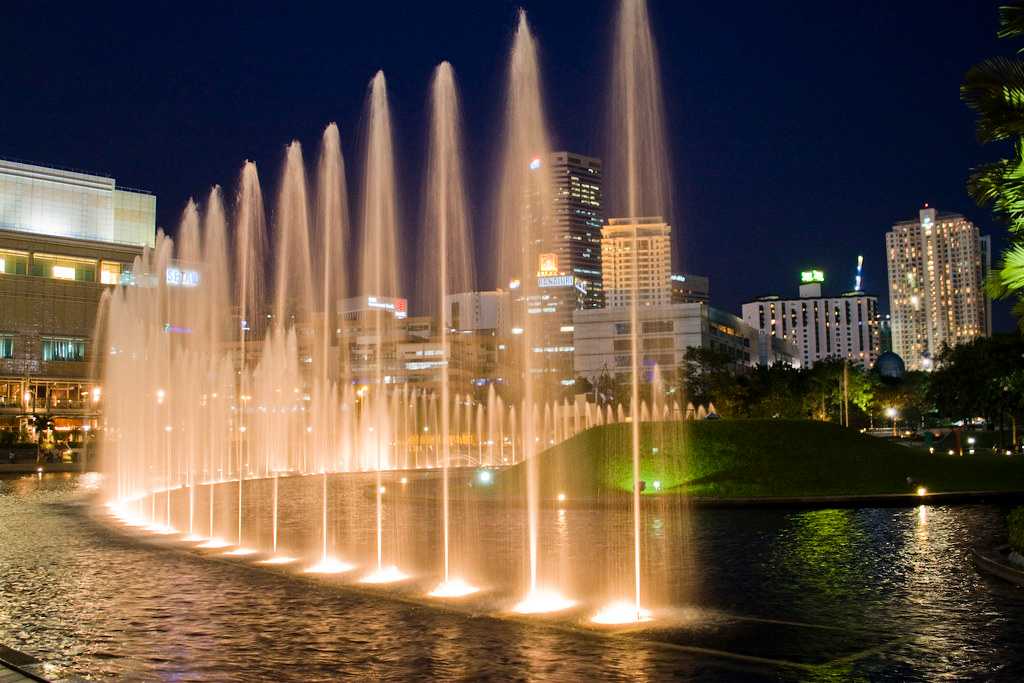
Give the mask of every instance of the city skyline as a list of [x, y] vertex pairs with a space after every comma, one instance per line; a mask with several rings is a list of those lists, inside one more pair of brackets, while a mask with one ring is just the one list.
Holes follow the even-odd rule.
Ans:
[[[797, 272], [813, 265], [829, 273], [827, 290], [853, 279], [856, 255], [865, 254], [864, 289], [887, 303], [884, 234], [895, 221], [909, 219], [925, 201], [965, 215], [994, 237], [993, 253], [1002, 252], [1001, 229], [967, 197], [962, 185], [969, 168], [986, 158], [973, 139], [972, 116], [959, 100], [958, 86], [968, 68], [985, 55], [1007, 50], [994, 39], [995, 12], [984, 6], [960, 7], [914, 3], [867, 12], [796, 5], [793, 12], [755, 11], [734, 24], [716, 9], [656, 4], [651, 7], [664, 73], [674, 177], [674, 269], [713, 277], [716, 305], [734, 311], [752, 297], [789, 288]], [[90, 41], [119, 25], [118, 16], [68, 14], [45, 23], [54, 35], [68, 34], [53, 54], [19, 65], [13, 78], [30, 78], [42, 69], [65, 89], [60, 101], [26, 87], [7, 113], [9, 124], [0, 135], [0, 154], [50, 165], [80, 167], [126, 179], [159, 195], [158, 224], [173, 234], [188, 197], [201, 197], [216, 182], [233, 192], [241, 160], [254, 159], [270, 185], [279, 177], [284, 147], [294, 136], [310, 148], [325, 122], [338, 120], [348, 160], [356, 161], [364, 85], [377, 66], [385, 69], [392, 87], [402, 196], [419, 195], [426, 112], [425, 74], [442, 57], [452, 60], [463, 95], [473, 220], [481, 273], [478, 289], [494, 283], [488, 230], [493, 179], [479, 170], [493, 162], [502, 97], [488, 82], [501, 70], [505, 40], [515, 21], [512, 5], [482, 8], [472, 19], [452, 4], [415, 17], [423, 22], [413, 43], [397, 40], [414, 29], [380, 20], [373, 8], [356, 9], [367, 33], [351, 44], [332, 40], [324, 27], [307, 41], [281, 36], [282, 65], [249, 63], [234, 31], [260, 40], [274, 16], [213, 10], [199, 26], [159, 9], [146, 10], [161, 29], [136, 27], [118, 54]], [[578, 48], [573, 36], [604, 51], [613, 7], [605, 2], [584, 17], [571, 6], [551, 7], [525, 5], [537, 30], [554, 147], [604, 159], [602, 70], [583, 67], [608, 60]], [[845, 53], [826, 48], [804, 79], [721, 88], [750, 66], [745, 50], [758, 50], [769, 58], [760, 68], [790, 68], [840, 27], [866, 25], [893, 36]], [[160, 132], [161, 122], [136, 114], [138, 108], [155, 114], [179, 106], [191, 113], [173, 146]], [[401, 206], [405, 253], [414, 253], [420, 206], [411, 200]], [[826, 29], [800, 38], [810, 42], [797, 50], [767, 36], [799, 32], [811, 21]], [[768, 239], [779, 245], [771, 264], [735, 245]], [[25, 8], [11, 38], [13, 46], [33, 39], [32, 8]], [[87, 87], [107, 89], [112, 105], [87, 104], [74, 94]], [[928, 27], [962, 26], [958, 40], [936, 44]], [[995, 304], [995, 331], [1013, 328], [1006, 304]], [[727, 41], [714, 41], [697, 28], [705, 24], [729, 29]], [[382, 41], [395, 49], [357, 54], [359, 46]], [[128, 54], [127, 67], [107, 68]], [[435, 24], [444, 24], [444, 35], [429, 34]], [[908, 80], [920, 85], [918, 91], [905, 92]], [[704, 50], [712, 59], [694, 59], [696, 50]], [[185, 55], [174, 46], [194, 45]], [[61, 58], [74, 49], [75, 61]]]

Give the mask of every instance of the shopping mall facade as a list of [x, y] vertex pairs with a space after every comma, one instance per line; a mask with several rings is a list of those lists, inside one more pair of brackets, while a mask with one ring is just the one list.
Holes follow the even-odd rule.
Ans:
[[34, 415], [52, 416], [56, 433], [79, 433], [96, 427], [103, 389], [96, 381], [101, 351], [93, 346], [100, 300], [105, 289], [130, 279], [134, 260], [155, 243], [155, 195], [119, 187], [113, 178], [0, 159], [0, 434], [14, 432], [16, 441], [30, 435]]

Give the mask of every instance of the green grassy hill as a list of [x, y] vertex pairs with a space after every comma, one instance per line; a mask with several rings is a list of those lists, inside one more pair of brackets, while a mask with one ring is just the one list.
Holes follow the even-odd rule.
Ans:
[[[916, 487], [907, 484], [907, 476], [920, 482], [931, 492], [983, 490], [1024, 490], [1024, 461], [980, 455], [961, 457], [926, 453], [823, 422], [762, 420], [725, 420], [678, 423], [644, 423], [641, 432], [641, 475], [648, 495], [682, 494], [712, 498], [865, 495], [913, 492]], [[551, 498], [562, 492], [573, 499], [629, 493], [631, 486], [631, 427], [627, 423], [591, 429], [542, 453], [538, 459], [542, 497]], [[521, 494], [525, 484], [525, 463], [504, 471], [496, 482], [495, 493]]]

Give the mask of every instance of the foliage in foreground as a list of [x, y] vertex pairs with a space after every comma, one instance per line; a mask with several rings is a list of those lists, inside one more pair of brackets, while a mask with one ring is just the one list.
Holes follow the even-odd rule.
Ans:
[[1012, 548], [1021, 553], [1024, 553], [1024, 507], [1017, 507], [1008, 515], [1008, 522], [1009, 542]]
[[[1010, 156], [974, 169], [968, 183], [968, 191], [980, 206], [991, 206], [994, 214], [1008, 225], [1011, 247], [1004, 253], [1002, 265], [992, 273], [988, 285], [989, 294], [994, 298], [1018, 298], [1014, 310], [1024, 331], [1024, 60], [1005, 57], [995, 57], [978, 64], [969, 71], [961, 88], [961, 95], [966, 104], [977, 113], [976, 130], [980, 143], [996, 143], [1009, 147]], [[1000, 8], [1000, 38], [1018, 39], [1024, 36], [1024, 4], [1016, 2]]]

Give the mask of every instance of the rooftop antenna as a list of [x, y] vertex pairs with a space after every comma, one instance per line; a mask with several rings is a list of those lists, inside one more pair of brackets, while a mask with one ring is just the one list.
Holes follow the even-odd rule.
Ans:
[[862, 274], [863, 262], [864, 258], [863, 255], [859, 255], [857, 260], [857, 264], [856, 271], [854, 291], [861, 291], [862, 285]]

